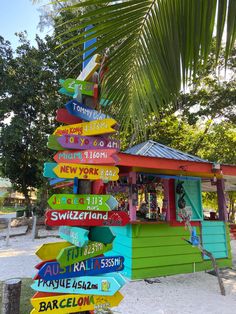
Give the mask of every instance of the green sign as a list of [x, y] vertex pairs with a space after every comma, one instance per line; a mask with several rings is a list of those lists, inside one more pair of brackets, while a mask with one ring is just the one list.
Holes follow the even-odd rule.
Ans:
[[83, 95], [94, 96], [94, 83], [84, 81], [71, 78], [69, 78], [65, 80], [60, 80], [60, 83], [65, 89], [67, 91], [70, 93], [74, 93], [75, 91], [75, 87], [77, 86]]
[[75, 210], [87, 210], [108, 211], [114, 209], [118, 204], [118, 203], [114, 197], [109, 195], [97, 195], [87, 194], [89, 195], [83, 194], [53, 194], [48, 201], [48, 203], [52, 209], [56, 209]]
[[79, 262], [87, 259], [93, 257], [100, 255], [112, 249], [112, 243], [108, 244], [104, 244], [99, 242], [95, 242], [91, 241], [85, 246], [84, 247], [70, 246], [66, 248], [61, 250], [61, 251], [57, 257], [57, 260], [61, 267], [71, 265], [77, 262]]

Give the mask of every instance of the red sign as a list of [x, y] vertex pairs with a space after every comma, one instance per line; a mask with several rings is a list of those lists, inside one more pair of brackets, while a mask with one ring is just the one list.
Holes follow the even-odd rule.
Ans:
[[67, 109], [61, 108], [57, 110], [56, 115], [56, 120], [59, 122], [67, 124], [74, 124], [81, 123], [82, 121], [81, 119], [77, 117], [70, 114]]
[[87, 211], [65, 210], [46, 210], [46, 217], [45, 224], [51, 226], [109, 226], [123, 226], [129, 223], [130, 219], [127, 213], [122, 211], [106, 211], [108, 212], [100, 211]]
[[113, 165], [117, 163], [118, 162], [118, 158], [116, 154], [116, 150], [114, 148], [113, 150], [109, 149], [105, 149], [101, 150], [88, 150], [82, 151], [78, 150], [60, 151], [54, 156], [54, 160], [58, 163], [76, 163], [81, 164], [79, 163], [90, 164], [102, 164]]

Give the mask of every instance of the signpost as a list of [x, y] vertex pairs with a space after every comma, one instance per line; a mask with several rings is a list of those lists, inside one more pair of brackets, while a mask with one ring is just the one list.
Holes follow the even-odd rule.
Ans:
[[60, 80], [60, 83], [62, 87], [63, 87], [69, 92], [73, 94], [75, 92], [75, 88], [77, 85], [77, 87], [81, 92], [81, 94], [94, 97], [94, 83], [90, 82], [88, 82], [71, 78], [67, 78], [66, 80]]
[[105, 244], [98, 242], [89, 242], [87, 245], [81, 248], [74, 246], [67, 247], [61, 250], [57, 257], [57, 261], [58, 261], [61, 267], [71, 265], [77, 262], [83, 261], [83, 260], [100, 255], [112, 249], [112, 244]]
[[97, 120], [93, 120], [93, 121], [76, 124], [69, 125], [65, 126], [61, 126], [56, 129], [53, 134], [56, 135], [60, 136], [68, 134], [82, 135], [85, 136], [105, 134], [115, 133], [116, 131], [113, 127], [117, 125], [117, 123], [114, 119], [110, 118], [105, 118], [107, 119]]
[[62, 150], [64, 149], [60, 144], [58, 140], [59, 137], [55, 135], [49, 135], [47, 145], [48, 148], [54, 150]]
[[69, 113], [70, 114], [74, 116], [84, 120], [87, 121], [99, 120], [108, 118], [110, 117], [105, 114], [101, 113], [83, 104], [78, 102], [76, 99], [72, 99], [72, 100], [68, 102], [65, 106]]
[[90, 276], [103, 274], [113, 272], [122, 271], [124, 267], [124, 257], [120, 256], [111, 256], [107, 257], [97, 257], [88, 259], [83, 261], [77, 262], [71, 265], [63, 267], [56, 261], [49, 262], [44, 264], [39, 270], [37, 277], [45, 280], [55, 280], [67, 278], [71, 278], [83, 276]]
[[[54, 135], [54, 139], [60, 144], [62, 148], [61, 149], [65, 148], [72, 149], [80, 149], [84, 150], [89, 149], [97, 149], [95, 150], [102, 149], [114, 149], [119, 150], [120, 148], [120, 141], [115, 139], [111, 139], [107, 137], [92, 137], [76, 135], [64, 135], [60, 137], [58, 137]], [[50, 138], [52, 135], [48, 137]]]
[[99, 61], [100, 63], [101, 56], [99, 54], [95, 54], [87, 64], [80, 74], [77, 78], [77, 80], [81, 80], [86, 81], [90, 79], [95, 71], [99, 68], [100, 64]]
[[31, 314], [35, 314], [42, 313], [46, 312], [51, 314], [55, 314], [74, 313], [84, 311], [88, 311], [100, 308], [107, 307], [111, 307], [118, 306], [123, 298], [122, 294], [120, 292], [116, 292], [113, 296], [98, 296], [94, 295], [62, 294], [64, 295], [56, 294], [36, 293], [34, 297], [31, 299], [31, 303], [34, 308], [31, 312]]
[[40, 248], [34, 253], [42, 260], [55, 260], [61, 250], [63, 249], [71, 246], [71, 243], [67, 242], [52, 242], [41, 245]]
[[127, 213], [123, 211], [109, 211], [105, 212], [99, 211], [85, 211], [63, 210], [46, 210], [46, 219], [45, 223], [50, 226], [60, 226], [64, 225], [69, 226], [122, 226], [126, 225], [130, 221], [129, 217]]
[[88, 237], [89, 230], [82, 228], [75, 227], [61, 226], [59, 229], [59, 236], [63, 239], [79, 247], [81, 247], [87, 244], [89, 240]]
[[116, 280], [113, 276], [85, 276], [73, 278], [69, 278], [57, 280], [52, 280], [46, 281], [42, 279], [35, 280], [31, 286], [34, 290], [38, 291], [47, 292], [51, 292], [75, 294], [82, 294], [107, 295], [113, 295], [123, 286], [118, 282]]
[[57, 110], [56, 115], [56, 120], [59, 122], [67, 124], [74, 124], [81, 123], [82, 121], [81, 119], [77, 117], [72, 115], [64, 108], [61, 108]]
[[102, 149], [104, 150], [91, 150], [79, 151], [77, 150], [73, 151], [69, 151], [67, 150], [58, 152], [54, 157], [54, 160], [58, 163], [75, 163], [94, 164], [98, 164], [115, 165], [118, 161], [119, 160], [116, 154], [116, 150]]
[[119, 176], [118, 177], [119, 167], [110, 166], [90, 165], [80, 164], [52, 163], [44, 163], [44, 176], [51, 178], [58, 178], [73, 179], [75, 176], [79, 179], [83, 179], [98, 180], [98, 179], [114, 181], [118, 180]]
[[113, 196], [109, 195], [82, 194], [81, 194], [54, 194], [49, 198], [48, 202], [49, 206], [53, 209], [57, 209], [82, 210], [89, 210], [108, 211], [117, 207], [118, 203], [116, 199]]

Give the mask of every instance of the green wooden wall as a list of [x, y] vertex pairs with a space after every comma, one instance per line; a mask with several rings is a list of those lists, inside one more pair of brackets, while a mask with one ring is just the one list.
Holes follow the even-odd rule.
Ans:
[[[119, 227], [111, 228], [116, 235], [112, 251], [108, 255], [116, 254], [120, 254], [124, 256], [125, 260], [125, 269], [123, 274], [129, 278], [134, 279], [140, 279], [184, 273], [191, 273], [191, 272], [204, 270], [212, 268], [211, 262], [203, 260], [201, 252], [197, 248], [192, 246], [184, 241], [183, 238], [189, 239], [189, 231], [182, 227], [172, 227], [167, 224], [146, 224], [142, 225], [129, 225], [123, 228]], [[227, 242], [229, 258], [221, 259], [217, 259], [218, 266], [220, 267], [232, 266], [229, 239], [229, 233], [227, 229]], [[198, 236], [200, 233], [200, 229], [198, 226], [197, 230]]]

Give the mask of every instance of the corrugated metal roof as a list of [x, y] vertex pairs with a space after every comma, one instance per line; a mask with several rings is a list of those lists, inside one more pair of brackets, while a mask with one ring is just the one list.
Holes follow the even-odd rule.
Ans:
[[164, 158], [170, 159], [181, 160], [185, 160], [199, 162], [210, 162], [208, 161], [200, 158], [196, 156], [191, 155], [169, 147], [154, 141], [150, 140], [147, 141], [139, 144], [138, 144], [126, 150], [125, 153], [136, 155]]

